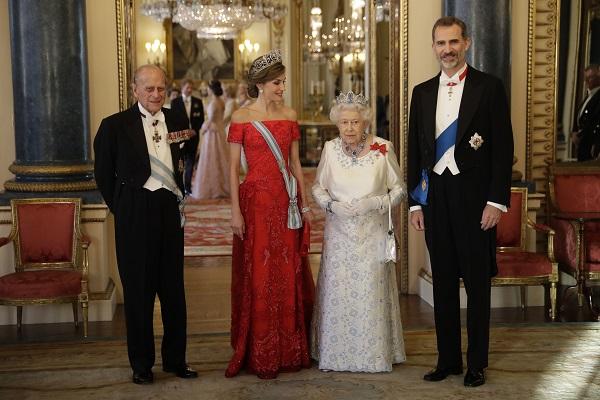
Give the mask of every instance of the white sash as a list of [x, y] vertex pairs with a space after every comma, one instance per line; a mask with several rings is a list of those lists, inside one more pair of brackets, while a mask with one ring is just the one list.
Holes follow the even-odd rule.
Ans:
[[282, 152], [273, 135], [263, 123], [259, 121], [252, 121], [252, 124], [264, 138], [273, 154], [278, 164], [280, 171], [282, 174], [289, 197], [288, 218], [287, 226], [291, 229], [298, 229], [302, 227], [302, 218], [297, 203], [297, 182], [295, 177], [287, 170]]

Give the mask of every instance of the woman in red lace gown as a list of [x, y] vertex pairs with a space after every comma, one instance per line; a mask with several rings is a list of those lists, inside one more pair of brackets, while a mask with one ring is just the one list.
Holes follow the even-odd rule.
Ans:
[[[302, 204], [308, 204], [306, 197], [298, 150], [299, 131], [295, 111], [282, 104], [285, 85], [285, 70], [278, 50], [254, 60], [249, 73], [249, 95], [258, 99], [253, 103], [241, 108], [233, 114], [228, 139], [231, 151], [231, 165], [232, 228], [234, 235], [232, 262], [232, 313], [231, 344], [235, 352], [226, 371], [227, 378], [235, 375], [243, 368], [263, 379], [275, 378], [279, 372], [294, 371], [310, 366], [308, 334], [314, 295], [314, 286], [308, 262], [299, 252], [302, 229], [287, 228], [289, 198], [282, 175], [275, 158], [265, 140], [250, 122], [259, 120], [270, 130], [281, 150], [291, 172], [298, 181], [298, 201], [304, 222], [310, 222], [312, 215], [309, 208], [302, 208]], [[240, 155], [242, 146], [248, 163], [248, 172], [243, 183], [239, 185]]]

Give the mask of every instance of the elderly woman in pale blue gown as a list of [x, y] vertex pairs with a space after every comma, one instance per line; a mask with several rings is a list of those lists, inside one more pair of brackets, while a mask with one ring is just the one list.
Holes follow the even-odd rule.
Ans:
[[323, 249], [317, 285], [317, 293], [312, 325], [312, 357], [317, 360], [321, 370], [372, 372], [391, 371], [392, 365], [405, 361], [405, 354], [394, 263], [386, 263], [385, 244], [388, 227], [388, 208], [396, 205], [407, 195], [392, 143], [366, 132], [370, 113], [365, 97], [348, 92], [339, 95], [329, 117], [339, 128], [340, 136], [325, 143], [312, 192], [315, 200], [326, 212]]

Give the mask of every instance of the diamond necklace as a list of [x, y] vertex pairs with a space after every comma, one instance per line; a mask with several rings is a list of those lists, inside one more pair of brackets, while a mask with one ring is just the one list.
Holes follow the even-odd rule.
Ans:
[[359, 153], [360, 155], [363, 150], [364, 150], [366, 142], [366, 139], [362, 140], [357, 144], [355, 149], [353, 151], [351, 148], [350, 144], [346, 143], [342, 138], [343, 148], [344, 150], [347, 155], [351, 157], [352, 164], [353, 163], [357, 163]]

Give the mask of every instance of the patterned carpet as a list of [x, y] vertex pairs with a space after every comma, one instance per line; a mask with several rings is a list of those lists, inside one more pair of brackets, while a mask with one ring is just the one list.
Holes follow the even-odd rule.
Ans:
[[490, 398], [496, 400], [541, 399], [545, 400], [600, 399], [600, 326], [591, 324], [548, 324], [533, 326], [493, 327], [491, 334], [491, 353], [486, 385], [478, 388], [464, 388], [461, 376], [453, 376], [442, 382], [432, 383], [423, 381], [422, 376], [435, 362], [435, 334], [430, 330], [404, 332], [408, 359], [404, 364], [395, 366], [393, 372], [372, 374], [356, 373], [321, 372], [315, 367], [295, 373], [284, 373], [274, 380], [265, 381], [244, 373], [229, 379], [224, 377], [224, 369], [231, 354], [227, 335], [193, 335], [188, 338], [188, 358], [190, 363], [200, 371], [200, 378], [195, 380], [182, 380], [161, 371], [159, 355], [155, 369], [155, 384], [142, 387], [131, 383], [124, 340], [103, 340], [69, 343], [49, 343], [0, 346], [0, 399], [64, 400], [123, 399], [201, 399], [230, 400], [253, 399], [276, 400], [358, 399], [362, 400], [381, 399], [477, 399]]
[[[186, 203], [185, 252], [185, 256], [200, 256], [231, 255], [232, 236], [229, 224], [231, 215], [231, 204], [229, 199], [207, 200], [196, 200], [189, 198]], [[314, 202], [311, 195], [309, 195], [310, 205], [316, 217], [311, 226], [311, 253], [320, 253], [322, 241], [325, 214]], [[315, 176], [316, 168], [304, 168], [305, 187], [310, 188]]]

